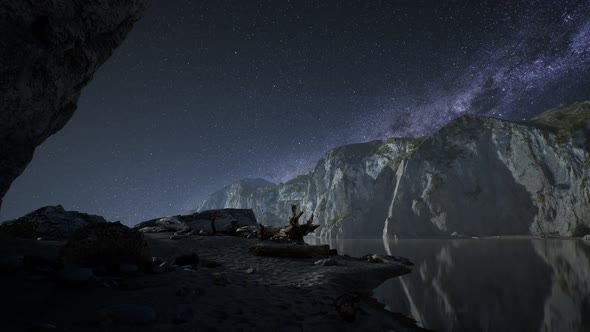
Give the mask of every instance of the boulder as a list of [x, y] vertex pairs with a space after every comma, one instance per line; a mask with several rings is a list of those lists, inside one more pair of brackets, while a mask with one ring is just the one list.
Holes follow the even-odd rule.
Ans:
[[116, 222], [117, 223], [94, 223], [88, 225], [74, 233], [61, 250], [60, 255], [66, 262], [84, 267], [105, 266], [110, 269], [115, 270], [122, 264], [131, 264], [136, 265], [142, 270], [151, 268], [152, 262], [152, 257], [147, 243], [142, 233]]
[[135, 225], [134, 228], [145, 233], [170, 232], [180, 232], [184, 234], [193, 234], [198, 231], [201, 234], [209, 234], [214, 233], [210, 223], [214, 217], [215, 231], [219, 233], [231, 234], [235, 234], [236, 230], [245, 227], [249, 227], [248, 230], [252, 229], [256, 229], [257, 223], [256, 217], [251, 209], [218, 209], [199, 212], [187, 215], [180, 215], [169, 217], [152, 219]]
[[176, 217], [166, 217], [162, 218], [153, 219], [139, 224], [134, 227], [142, 232], [148, 233], [171, 232], [185, 231], [189, 228], [185, 223], [181, 221]]
[[98, 223], [105, 223], [106, 221], [103, 217], [74, 211], [67, 211], [60, 205], [55, 206], [48, 206], [38, 209], [19, 218], [4, 222], [0, 226], [0, 233], [16, 237], [36, 239], [59, 240], [67, 239], [76, 231], [89, 224]]

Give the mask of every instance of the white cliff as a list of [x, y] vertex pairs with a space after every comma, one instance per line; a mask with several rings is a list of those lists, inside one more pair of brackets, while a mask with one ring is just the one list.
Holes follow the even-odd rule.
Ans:
[[296, 204], [309, 213], [313, 212], [321, 226], [320, 235], [331, 237], [426, 237], [449, 236], [454, 232], [477, 236], [500, 235], [537, 235], [578, 236], [590, 232], [590, 110], [590, 101], [548, 111], [526, 123], [518, 123], [470, 115], [465, 115], [450, 122], [431, 136], [413, 139], [398, 138], [344, 146], [328, 151], [311, 172], [281, 184], [246, 188], [239, 182], [213, 194], [200, 208], [252, 208], [261, 223], [270, 225], [283, 224], [288, 220], [289, 204]]

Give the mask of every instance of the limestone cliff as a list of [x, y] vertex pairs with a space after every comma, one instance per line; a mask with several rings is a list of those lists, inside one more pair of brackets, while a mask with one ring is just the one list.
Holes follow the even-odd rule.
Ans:
[[147, 0], [114, 0], [40, 1], [4, 0], [0, 6], [0, 106], [0, 191], [0, 200], [4, 196], [13, 180], [20, 175], [31, 160], [36, 147], [66, 124], [75, 111], [81, 90], [92, 78], [97, 68], [108, 59], [116, 47], [120, 44], [146, 7]]
[[205, 208], [252, 208], [260, 222], [267, 224], [286, 223], [291, 202], [300, 205], [303, 211], [314, 212], [321, 225], [320, 235], [334, 237], [373, 237], [377, 236], [424, 237], [450, 236], [454, 232], [475, 236], [502, 235], [547, 235], [568, 236], [584, 234], [590, 230], [590, 101], [548, 111], [526, 123], [517, 123], [496, 119], [466, 115], [453, 120], [431, 136], [413, 139], [394, 138], [388, 140], [348, 145], [331, 150], [322, 158], [311, 172], [281, 184], [257, 188], [254, 192], [243, 195], [238, 190], [228, 191], [232, 186], [214, 194], [215, 199], [203, 202]]

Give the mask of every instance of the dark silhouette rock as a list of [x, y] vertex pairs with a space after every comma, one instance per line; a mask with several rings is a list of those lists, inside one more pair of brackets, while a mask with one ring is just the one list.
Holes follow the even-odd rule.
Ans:
[[36, 147], [66, 124], [75, 112], [82, 88], [90, 81], [96, 71], [111, 55], [113, 51], [123, 40], [133, 25], [140, 17], [146, 6], [147, 0], [129, 0], [41, 1], [4, 0], [0, 8], [0, 105], [0, 199], [4, 196], [14, 179], [20, 175], [31, 160]]
[[257, 226], [256, 217], [251, 209], [219, 209], [217, 210], [209, 210], [186, 215], [180, 215], [149, 220], [135, 225], [134, 228], [146, 233], [169, 232], [180, 232], [187, 235], [187, 231], [196, 230], [198, 231], [203, 230], [209, 234], [213, 234], [212, 220], [214, 220], [215, 229], [217, 233], [234, 234], [237, 229], [248, 226]]
[[67, 211], [60, 205], [56, 206], [49, 206], [38, 209], [26, 215], [16, 219], [4, 222], [0, 226], [0, 233], [16, 237], [59, 240], [66, 239], [79, 229], [91, 223], [103, 223], [107, 221], [102, 217], [74, 211]]
[[62, 249], [60, 253], [65, 262], [85, 267], [103, 266], [116, 271], [121, 264], [133, 264], [138, 266], [142, 270], [151, 270], [152, 258], [148, 245], [142, 233], [116, 222], [117, 223], [98, 223], [90, 224], [82, 228], [73, 234]]

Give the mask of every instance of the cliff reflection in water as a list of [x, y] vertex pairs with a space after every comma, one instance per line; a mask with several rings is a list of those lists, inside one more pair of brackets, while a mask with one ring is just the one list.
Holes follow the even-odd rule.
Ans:
[[404, 256], [412, 260], [415, 264], [412, 274], [389, 280], [375, 290], [375, 297], [392, 311], [403, 313], [419, 321], [422, 326], [439, 331], [590, 331], [590, 243], [579, 240], [533, 239], [472, 239], [466, 240], [404, 240], [385, 242], [378, 240], [350, 240], [332, 241], [331, 246], [341, 253], [358, 256], [369, 252]]

